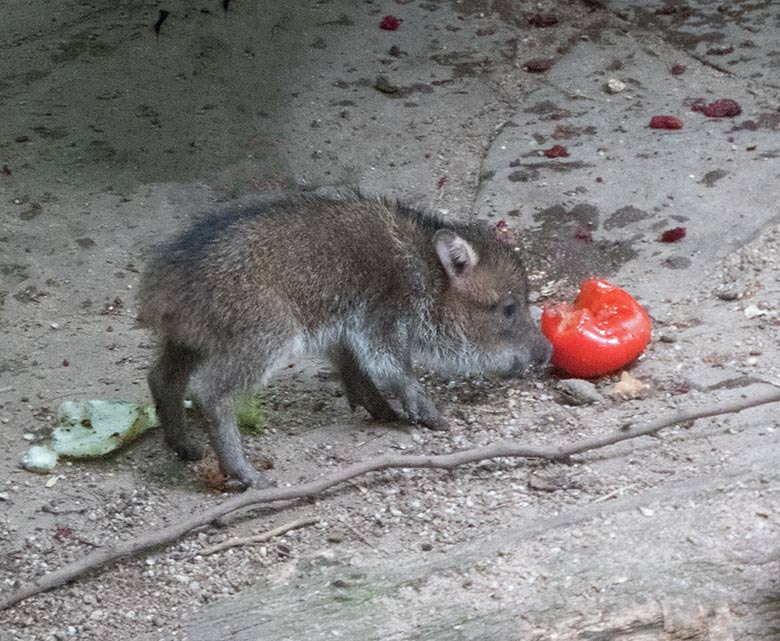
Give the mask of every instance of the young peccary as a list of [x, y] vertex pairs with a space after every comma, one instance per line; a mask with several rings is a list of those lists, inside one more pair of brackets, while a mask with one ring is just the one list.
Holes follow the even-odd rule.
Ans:
[[528, 315], [526, 275], [517, 250], [497, 241], [491, 228], [446, 223], [434, 216], [379, 199], [350, 195], [332, 199], [314, 196], [294, 197], [265, 205], [234, 208], [202, 220], [157, 250], [147, 267], [140, 286], [140, 321], [158, 335], [162, 350], [148, 377], [167, 443], [184, 459], [200, 458], [201, 450], [185, 431], [183, 401], [187, 385], [208, 422], [211, 440], [223, 473], [247, 485], [268, 485], [266, 477], [252, 468], [243, 457], [233, 406], [235, 392], [266, 382], [276, 369], [303, 352], [324, 354], [339, 372], [350, 407], [363, 406], [373, 418], [390, 421], [400, 418], [379, 389], [388, 390], [399, 398], [408, 419], [433, 429], [445, 429], [449, 426], [413, 376], [413, 357], [443, 373], [521, 375], [532, 365], [546, 365], [552, 348]]

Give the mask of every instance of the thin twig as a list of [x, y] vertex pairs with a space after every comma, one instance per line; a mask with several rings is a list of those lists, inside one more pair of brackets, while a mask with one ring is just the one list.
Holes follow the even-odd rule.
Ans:
[[618, 496], [625, 491], [636, 487], [636, 484], [631, 484], [614, 490], [604, 495], [597, 498], [591, 502], [591, 505], [600, 503], [609, 500]]
[[707, 408], [682, 410], [635, 428], [629, 426], [605, 435], [576, 441], [567, 445], [534, 447], [524, 445], [515, 441], [506, 441], [487, 446], [441, 455], [393, 455], [381, 456], [351, 465], [324, 478], [295, 486], [250, 490], [166, 527], [131, 540], [109, 545], [25, 585], [0, 601], [0, 610], [4, 610], [29, 597], [52, 589], [121, 559], [139, 554], [160, 546], [170, 544], [196, 528], [202, 527], [221, 517], [246, 507], [318, 496], [332, 487], [368, 473], [401, 468], [430, 468], [451, 469], [467, 464], [495, 458], [537, 458], [552, 461], [566, 461], [572, 456], [634, 438], [654, 434], [665, 428], [697, 419], [739, 412], [749, 408], [780, 401], [780, 388], [767, 384], [742, 388], [740, 399], [713, 404]]
[[255, 535], [244, 537], [236, 537], [202, 550], [198, 554], [205, 556], [209, 555], [234, 547], [259, 544], [281, 535], [289, 531], [309, 526], [319, 522], [319, 517], [308, 517], [286, 523], [267, 531]]

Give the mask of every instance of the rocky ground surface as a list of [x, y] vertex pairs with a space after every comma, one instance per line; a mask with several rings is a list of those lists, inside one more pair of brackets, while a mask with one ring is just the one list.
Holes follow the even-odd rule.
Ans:
[[[742, 397], [759, 381], [778, 384], [780, 104], [776, 31], [780, 10], [772, 3], [499, 0], [276, 3], [90, 3], [66, 0], [53, 13], [46, 2], [31, 2], [24, 11], [2, 10], [0, 45], [6, 61], [0, 76], [0, 330], [0, 595], [101, 546], [142, 535], [225, 499], [210, 483], [213, 461], [185, 465], [164, 448], [157, 430], [106, 460], [62, 462], [51, 475], [38, 476], [19, 467], [20, 455], [32, 443], [47, 441], [61, 400], [117, 397], [148, 402], [145, 374], [154, 345], [135, 322], [135, 291], [147, 248], [194, 216], [240, 195], [344, 185], [394, 195], [462, 220], [505, 221], [509, 236], [526, 250], [535, 304], [571, 296], [584, 275], [604, 275], [637, 295], [655, 319], [654, 339], [631, 373], [643, 386], [627, 398], [613, 392], [618, 375], [585, 384], [589, 399], [578, 405], [558, 376], [516, 381], [448, 380], [420, 373], [454, 427], [447, 433], [376, 424], [349, 410], [333, 375], [322, 362], [296, 362], [264, 392], [270, 429], [243, 439], [251, 459], [284, 485], [317, 478], [339, 467], [383, 453], [442, 453], [512, 437], [536, 445], [572, 442], [675, 411]], [[0, 641], [99, 639], [485, 639], [724, 640], [780, 638], [778, 551], [780, 464], [777, 407], [767, 406], [668, 429], [660, 437], [631, 440], [562, 464], [500, 460], [450, 471], [396, 471], [354, 480], [320, 499], [246, 512], [194, 533], [182, 541], [0, 612]], [[205, 556], [203, 549], [233, 536], [261, 532], [306, 516], [318, 522], [266, 542]], [[727, 98], [740, 104], [741, 113], [717, 119], [691, 107]], [[648, 128], [652, 115], [673, 115], [684, 123], [679, 131]], [[682, 226], [687, 235], [675, 243], [659, 243], [662, 232]], [[396, 31], [378, 28], [388, 14], [401, 19]]]

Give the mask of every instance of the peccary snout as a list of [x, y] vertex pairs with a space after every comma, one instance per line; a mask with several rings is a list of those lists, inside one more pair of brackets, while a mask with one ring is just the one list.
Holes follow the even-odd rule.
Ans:
[[533, 370], [538, 372], [542, 372], [549, 368], [552, 351], [552, 346], [549, 340], [543, 334], [540, 333], [529, 340], [528, 348], [516, 360], [511, 374], [514, 376], [522, 376]]

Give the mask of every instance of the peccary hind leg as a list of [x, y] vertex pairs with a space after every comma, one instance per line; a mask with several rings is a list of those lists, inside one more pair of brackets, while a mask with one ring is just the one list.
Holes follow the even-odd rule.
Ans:
[[234, 407], [234, 397], [237, 391], [248, 386], [251, 381], [251, 377], [242, 372], [242, 362], [230, 358], [211, 359], [203, 364], [191, 386], [191, 390], [199, 408], [207, 420], [211, 444], [217, 456], [221, 472], [227, 477], [236, 479], [246, 487], [266, 487], [272, 484], [266, 476], [252, 467], [247, 461], [243, 453]]
[[190, 376], [198, 363], [197, 353], [185, 346], [166, 340], [156, 362], [148, 374], [148, 384], [157, 409], [158, 417], [163, 430], [166, 443], [184, 460], [199, 460], [203, 455], [203, 448], [193, 440], [186, 428], [183, 402]]

